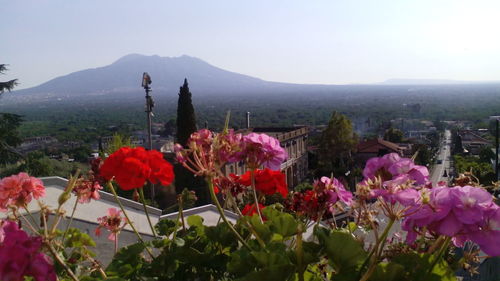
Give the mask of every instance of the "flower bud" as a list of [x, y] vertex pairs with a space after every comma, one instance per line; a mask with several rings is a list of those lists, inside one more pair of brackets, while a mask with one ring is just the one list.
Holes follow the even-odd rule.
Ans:
[[69, 190], [64, 192], [59, 196], [58, 201], [59, 206], [63, 205], [65, 203], [70, 199], [71, 195], [71, 191]]

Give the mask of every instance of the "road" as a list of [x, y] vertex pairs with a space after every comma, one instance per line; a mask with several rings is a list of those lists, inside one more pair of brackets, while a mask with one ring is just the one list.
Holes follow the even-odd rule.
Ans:
[[443, 177], [445, 169], [448, 176], [450, 176], [450, 171], [451, 163], [450, 158], [451, 137], [451, 133], [449, 130], [445, 130], [443, 140], [441, 144], [440, 148], [438, 152], [437, 160], [431, 172], [430, 177], [433, 184], [437, 184], [440, 181], [448, 181], [449, 177]]

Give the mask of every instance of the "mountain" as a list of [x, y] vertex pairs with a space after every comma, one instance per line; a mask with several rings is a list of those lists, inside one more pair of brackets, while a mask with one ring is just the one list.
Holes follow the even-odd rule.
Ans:
[[189, 80], [191, 91], [207, 93], [236, 93], [272, 90], [289, 84], [269, 82], [256, 78], [220, 69], [200, 59], [184, 55], [179, 57], [161, 57], [156, 55], [148, 56], [137, 54], [131, 54], [123, 57], [111, 64], [106, 66], [74, 72], [67, 75], [58, 77], [35, 87], [16, 91], [16, 94], [25, 95], [30, 94], [58, 96], [62, 95], [67, 97], [73, 95], [92, 94], [96, 95], [114, 93], [127, 93], [144, 92], [141, 88], [141, 81], [143, 72], [148, 72], [152, 78], [152, 89], [156, 92], [177, 92], [185, 77]]
[[498, 81], [463, 81], [459, 80], [441, 79], [390, 79], [378, 84], [385, 85], [454, 85], [475, 84], [483, 84], [498, 83]]

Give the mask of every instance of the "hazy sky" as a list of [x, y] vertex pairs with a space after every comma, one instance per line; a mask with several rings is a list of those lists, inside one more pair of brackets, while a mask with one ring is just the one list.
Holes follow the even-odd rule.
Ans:
[[321, 1], [263, 0], [241, 1], [234, 0], [138, 1], [67, 0], [51, 1], [39, 0], [25, 1], [0, 0], [1, 13], [0, 36], [0, 63], [10, 63], [10, 71], [0, 79], [19, 78], [22, 88], [34, 86], [55, 77], [79, 70], [106, 65], [129, 53], [166, 56], [178, 56], [184, 54], [200, 58], [218, 67], [272, 81], [334, 84], [379, 82], [391, 78], [426, 78], [468, 80], [500, 80], [500, 1], [414, 0], [365, 0], [329, 0]]

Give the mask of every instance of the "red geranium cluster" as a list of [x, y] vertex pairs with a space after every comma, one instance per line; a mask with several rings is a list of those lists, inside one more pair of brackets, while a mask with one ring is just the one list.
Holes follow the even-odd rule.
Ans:
[[[280, 171], [275, 171], [267, 168], [262, 170], [260, 169], [255, 170], [255, 189], [260, 192], [266, 195], [272, 195], [276, 193], [280, 193], [285, 199], [288, 193], [288, 190], [285, 178], [285, 174]], [[248, 171], [239, 177], [238, 182], [243, 185], [247, 186], [251, 186], [251, 173], [252, 172]]]
[[107, 158], [104, 162], [100, 169], [100, 175], [107, 180], [114, 178], [123, 190], [129, 190], [142, 187], [147, 180], [154, 184], [159, 183], [164, 186], [170, 185], [174, 179], [173, 166], [163, 159], [163, 154], [157, 151], [153, 150], [148, 151], [141, 147], [134, 148], [126, 147], [122, 147]]

